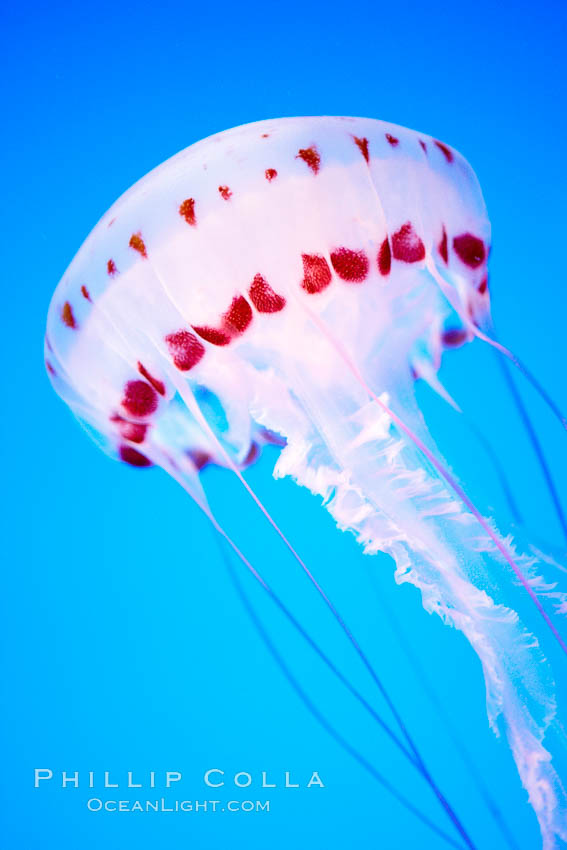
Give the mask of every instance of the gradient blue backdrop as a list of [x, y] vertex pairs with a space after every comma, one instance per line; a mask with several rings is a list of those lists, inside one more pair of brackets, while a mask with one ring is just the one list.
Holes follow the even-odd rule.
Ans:
[[[85, 236], [108, 206], [145, 172], [194, 141], [234, 125], [272, 116], [338, 114], [378, 117], [433, 134], [460, 149], [478, 172], [492, 219], [494, 239], [491, 267], [494, 313], [502, 338], [529, 362], [558, 401], [564, 401], [565, 362], [566, 18], [564, 3], [323, 2], [274, 4], [103, 3], [22, 2], [2, 12], [3, 146], [4, 150], [2, 224], [3, 573], [2, 592], [3, 663], [1, 847], [7, 850], [121, 850], [125, 847], [202, 850], [365, 847], [430, 850], [444, 845], [398, 805], [326, 735], [302, 705], [259, 640], [230, 583], [209, 526], [185, 494], [159, 471], [137, 471], [111, 463], [87, 440], [49, 386], [42, 364], [43, 323], [52, 291]], [[443, 786], [482, 850], [501, 848], [502, 841], [388, 622], [383, 601], [393, 610], [411, 647], [500, 804], [521, 850], [539, 847], [538, 831], [505, 744], [488, 732], [480, 667], [462, 637], [422, 612], [417, 592], [394, 584], [388, 559], [365, 559], [308, 493], [270, 478], [271, 452], [247, 475], [358, 631]], [[272, 799], [270, 814], [94, 814], [86, 811], [87, 789], [33, 788], [33, 768], [74, 771], [183, 770], [185, 783], [172, 796], [209, 800], [201, 779], [204, 769], [268, 771], [279, 780], [287, 769], [303, 783], [313, 769], [321, 772], [326, 789], [223, 791], [219, 799]], [[538, 470], [491, 355], [477, 343], [449, 357], [443, 377], [477, 423], [491, 435], [536, 538], [560, 539]], [[214, 506], [236, 536], [370, 697], [373, 692], [345, 644], [277, 541], [227, 474], [211, 470], [205, 477]], [[255, 606], [303, 684], [336, 725], [437, 822], [445, 825], [426, 787], [349, 701], [261, 595], [246, 582]], [[424, 390], [419, 392], [441, 447], [475, 498], [507, 520], [506, 505], [491, 465], [456, 416]], [[560, 482], [567, 481], [560, 430], [532, 392], [522, 389]], [[566, 719], [565, 667], [548, 641], [543, 645], [556, 666]]]

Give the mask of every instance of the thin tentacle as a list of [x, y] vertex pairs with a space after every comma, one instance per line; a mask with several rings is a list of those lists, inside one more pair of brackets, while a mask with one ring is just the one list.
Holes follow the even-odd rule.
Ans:
[[520, 850], [504, 817], [501, 810], [487, 786], [469, 751], [454, 726], [449, 714], [435, 692], [425, 671], [417, 655], [413, 650], [411, 643], [407, 640], [402, 626], [394, 610], [385, 600], [383, 594], [379, 593], [376, 587], [373, 572], [369, 569], [371, 577], [371, 584], [375, 592], [376, 601], [381, 608], [399, 644], [425, 693], [434, 707], [438, 716], [446, 728], [449, 737], [455, 747], [478, 790], [481, 797], [499, 829], [510, 850]]
[[497, 357], [498, 361], [502, 370], [506, 383], [512, 395], [522, 421], [530, 440], [546, 483], [547, 488], [554, 506], [557, 517], [567, 543], [567, 518], [561, 503], [560, 497], [544, 454], [543, 448], [535, 430], [507, 363], [503, 358]]
[[360, 658], [386, 702], [413, 753], [423, 775], [457, 829], [469, 847], [473, 846], [458, 817], [430, 774], [417, 747], [398, 710], [395, 706], [379, 676], [352, 632], [335, 606], [316, 579], [245, 479], [241, 472], [226, 451], [206, 421], [192, 393], [184, 382], [175, 376], [175, 382], [179, 393], [201, 426], [219, 448], [228, 465], [235, 473], [256, 504], [270, 523], [300, 566], [321, 597]]
[[[315, 705], [293, 674], [268, 634], [260, 619], [256, 613], [230, 561], [221, 550], [222, 555], [234, 587], [248, 615], [266, 647], [282, 671], [285, 677], [302, 702], [317, 721], [335, 741], [338, 745], [354, 759], [403, 806], [444, 841], [459, 850], [462, 846], [420, 811], [412, 802], [396, 789], [374, 765], [370, 762], [337, 731]], [[474, 845], [468, 842], [469, 847]]]
[[428, 257], [427, 266], [428, 270], [437, 283], [450, 304], [457, 313], [464, 324], [476, 337], [489, 345], [512, 363], [524, 376], [533, 387], [563, 427], [567, 432], [567, 417], [562, 411], [554, 400], [519, 357], [498, 341], [482, 331], [465, 311], [456, 294], [439, 273], [432, 259]]
[[[206, 515], [220, 536], [224, 538], [264, 590], [291, 623], [326, 665], [385, 732], [393, 742], [420, 773], [431, 788], [449, 818], [469, 848], [476, 850], [463, 825], [451, 805], [435, 783], [411, 737], [405, 728], [405, 735], [412, 752], [408, 751], [399, 738], [365, 698], [346, 678], [331, 660], [323, 651], [263, 578], [247, 559], [217, 521], [205, 501], [204, 494], [200, 497], [191, 489], [190, 494]], [[158, 452], [159, 457], [153, 456], [180, 485], [187, 489], [183, 478], [171, 464], [164, 452]], [[388, 703], [396, 717], [400, 716], [388, 695]]]

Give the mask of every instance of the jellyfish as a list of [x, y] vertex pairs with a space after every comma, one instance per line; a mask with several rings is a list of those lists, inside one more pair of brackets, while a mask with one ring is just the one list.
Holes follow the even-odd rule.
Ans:
[[[386, 553], [394, 560], [396, 581], [414, 584], [426, 608], [463, 633], [480, 659], [485, 679], [489, 724], [504, 729], [522, 782], [536, 814], [546, 850], [567, 837], [565, 792], [543, 739], [556, 711], [552, 673], [538, 641], [508, 602], [510, 589], [519, 586], [541, 615], [538, 621], [567, 652], [557, 620], [567, 609], [566, 596], [541, 577], [542, 562], [533, 551], [524, 551], [475, 506], [440, 454], [416, 400], [416, 379], [422, 379], [452, 404], [437, 374], [443, 357], [451, 349], [481, 337], [523, 368], [490, 334], [490, 296], [487, 273], [490, 226], [479, 184], [469, 164], [457, 151], [435, 138], [373, 119], [322, 117], [269, 120], [226, 131], [193, 145], [155, 169], [122, 196], [97, 224], [60, 281], [49, 308], [45, 346], [46, 366], [52, 385], [104, 452], [134, 467], [160, 466], [185, 489], [268, 593], [275, 595], [258, 570], [223, 529], [209, 507], [200, 472], [215, 463], [235, 475], [327, 605], [392, 708], [398, 728], [395, 733], [370, 704], [365, 706], [435, 790], [441, 804], [467, 847], [475, 846], [429, 771], [349, 624], [245, 479], [243, 471], [269, 444], [279, 447], [273, 477], [287, 477], [319, 497], [339, 528], [352, 533], [367, 554]], [[366, 702], [277, 597], [281, 608], [350, 691]], [[270, 647], [292, 680], [279, 650]]]

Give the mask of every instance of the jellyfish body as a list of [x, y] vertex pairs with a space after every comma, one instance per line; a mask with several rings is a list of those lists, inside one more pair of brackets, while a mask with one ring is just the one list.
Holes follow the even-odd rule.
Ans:
[[188, 148], [142, 179], [109, 210], [86, 241], [56, 290], [47, 320], [46, 363], [54, 387], [107, 452], [132, 465], [160, 464], [202, 503], [199, 470], [209, 461], [239, 471], [269, 442], [282, 445], [274, 475], [288, 476], [320, 496], [339, 527], [353, 532], [367, 553], [386, 552], [395, 558], [397, 579], [419, 587], [425, 607], [463, 631], [484, 667], [490, 723], [504, 725], [522, 780], [538, 817], [546, 848], [565, 835], [563, 790], [542, 741], [555, 709], [551, 676], [536, 642], [506, 603], [506, 587], [516, 580], [504, 547], [529, 582], [536, 564], [502, 539], [493, 524], [480, 520], [431, 459], [438, 454], [414, 397], [415, 376], [421, 375], [434, 384], [443, 351], [467, 341], [490, 314], [486, 264], [491, 231], [480, 189], [471, 167], [456, 151], [429, 137], [372, 119], [296, 118], [261, 122], [222, 133]]

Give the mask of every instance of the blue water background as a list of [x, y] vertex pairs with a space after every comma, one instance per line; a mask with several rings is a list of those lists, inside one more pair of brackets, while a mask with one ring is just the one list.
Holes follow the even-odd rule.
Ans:
[[[3, 11], [3, 77], [2, 330], [2, 605], [3, 661], [1, 846], [7, 850], [111, 850], [157, 848], [312, 850], [364, 847], [427, 850], [444, 846], [331, 740], [288, 685], [241, 606], [207, 522], [179, 487], [159, 471], [141, 472], [111, 463], [88, 441], [50, 387], [42, 363], [44, 320], [52, 291], [86, 234], [115, 199], [149, 169], [198, 139], [232, 126], [267, 117], [320, 114], [378, 117], [430, 133], [463, 151], [479, 175], [493, 224], [491, 275], [493, 310], [501, 338], [524, 358], [556, 399], [565, 403], [566, 215], [565, 5], [558, 2], [396, 3], [299, 3], [273, 4], [103, 3], [20, 2]], [[481, 669], [463, 637], [423, 612], [416, 590], [395, 585], [389, 560], [362, 556], [353, 538], [339, 532], [315, 498], [288, 482], [269, 479], [276, 453], [270, 451], [246, 475], [355, 627], [432, 768], [481, 850], [505, 846], [394, 632], [383, 604], [391, 611], [500, 807], [521, 850], [539, 847], [538, 830], [507, 747], [487, 729]], [[447, 358], [442, 376], [476, 423], [490, 436], [535, 538], [561, 539], [538, 467], [490, 351], [477, 343]], [[258, 590], [243, 576], [251, 601], [298, 678], [340, 731], [441, 826], [450, 829], [426, 786], [336, 684]], [[209, 471], [205, 478], [214, 506], [257, 565], [262, 566], [337, 661], [372, 699], [375, 695], [354, 655], [271, 531], [227, 472]], [[86, 771], [119, 775], [182, 770], [184, 783], [168, 796], [195, 800], [214, 799], [201, 782], [206, 768], [252, 772], [255, 784], [246, 791], [227, 786], [217, 799], [271, 799], [271, 813], [119, 814], [87, 812]], [[419, 395], [440, 446], [473, 496], [508, 523], [509, 513], [493, 467], [453, 413], [422, 389]], [[532, 390], [520, 386], [559, 483], [566, 486], [565, 436]], [[326, 788], [261, 790], [261, 770], [281, 784], [286, 769], [301, 784], [317, 769]], [[566, 664], [546, 635], [543, 645], [558, 674], [561, 719], [567, 719]], [[60, 789], [61, 770], [82, 772], [82, 787]], [[33, 768], [51, 768], [56, 778], [35, 791]], [[95, 797], [129, 799], [133, 792], [99, 789]], [[527, 609], [528, 623], [542, 632], [537, 618]]]

